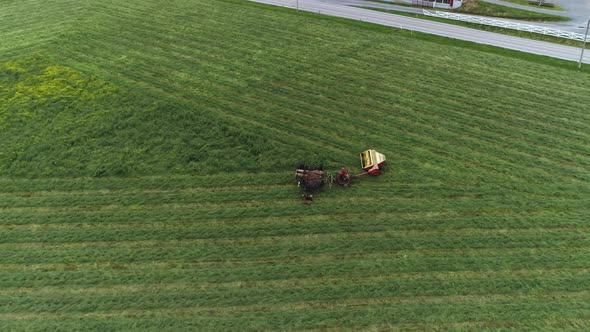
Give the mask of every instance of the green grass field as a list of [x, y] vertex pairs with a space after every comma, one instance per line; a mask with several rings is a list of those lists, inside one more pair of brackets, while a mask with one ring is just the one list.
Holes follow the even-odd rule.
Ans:
[[[0, 0], [0, 282], [0, 330], [298, 330], [304, 329], [395, 330], [584, 330], [590, 323], [590, 117], [588, 113], [590, 77], [575, 64], [414, 33], [235, 0], [141, 0], [87, 2], [60, 0], [50, 2]], [[389, 171], [380, 177], [358, 179], [351, 188], [333, 188], [317, 195], [315, 205], [304, 207], [293, 178], [295, 166], [303, 162], [321, 163], [334, 172], [343, 166], [359, 171], [358, 152], [372, 147], [388, 156]]]

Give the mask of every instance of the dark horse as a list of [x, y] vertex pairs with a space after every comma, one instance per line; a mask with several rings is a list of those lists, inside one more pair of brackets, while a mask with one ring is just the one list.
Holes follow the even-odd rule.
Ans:
[[304, 190], [304, 202], [310, 204], [313, 200], [313, 193], [319, 191], [326, 181], [326, 177], [324, 172], [321, 166], [309, 166], [301, 165], [296, 171], [296, 178], [298, 182], [298, 186]]

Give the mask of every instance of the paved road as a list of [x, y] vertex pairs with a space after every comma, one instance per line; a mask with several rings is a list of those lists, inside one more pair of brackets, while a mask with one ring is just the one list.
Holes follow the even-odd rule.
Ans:
[[[551, 43], [504, 35], [447, 24], [385, 13], [333, 3], [328, 0], [250, 0], [256, 2], [291, 8], [295, 8], [298, 2], [299, 10], [319, 13], [326, 15], [347, 18], [403, 29], [416, 31], [489, 45], [535, 54], [578, 62], [580, 55], [580, 49]], [[584, 54], [583, 63], [590, 63], [590, 50]]]

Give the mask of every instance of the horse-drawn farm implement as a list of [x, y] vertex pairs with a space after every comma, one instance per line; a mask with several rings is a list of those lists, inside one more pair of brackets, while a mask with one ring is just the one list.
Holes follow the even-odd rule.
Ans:
[[342, 168], [335, 176], [331, 173], [324, 171], [322, 166], [318, 166], [300, 165], [296, 171], [296, 178], [298, 186], [303, 190], [303, 195], [304, 203], [309, 204], [313, 203], [313, 194], [321, 190], [327, 183], [331, 189], [334, 183], [340, 186], [347, 187], [352, 184], [352, 180], [364, 176], [377, 176], [382, 173], [386, 160], [384, 155], [374, 150], [370, 149], [365, 151], [360, 154], [362, 172], [354, 175], [349, 174], [348, 169]]

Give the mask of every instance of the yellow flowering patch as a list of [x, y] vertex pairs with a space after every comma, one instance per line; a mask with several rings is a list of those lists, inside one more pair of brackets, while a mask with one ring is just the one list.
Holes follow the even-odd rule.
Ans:
[[110, 164], [96, 161], [97, 157], [91, 154], [113, 154], [110, 142], [100, 146], [92, 146], [89, 142], [103, 139], [107, 140], [115, 133], [108, 124], [117, 116], [120, 109], [117, 104], [121, 91], [114, 85], [66, 66], [50, 64], [44, 58], [36, 57], [9, 62], [0, 63], [0, 139], [3, 143], [0, 147], [0, 174], [19, 174], [25, 170], [35, 170], [39, 174], [67, 174], [74, 169], [86, 169], [87, 174], [92, 174], [99, 167], [114, 169]]
[[16, 77], [16, 82], [7, 82], [14, 84], [12, 96], [8, 100], [8, 104], [16, 105], [33, 103], [40, 104], [62, 99], [74, 99], [78, 102], [87, 102], [102, 96], [105, 96], [116, 91], [116, 87], [97, 79], [87, 77], [71, 68], [62, 66], [51, 65], [44, 68], [39, 68], [35, 66], [28, 70], [24, 70], [20, 63], [16, 63], [3, 64], [2, 70], [9, 71], [20, 74], [12, 77]]

